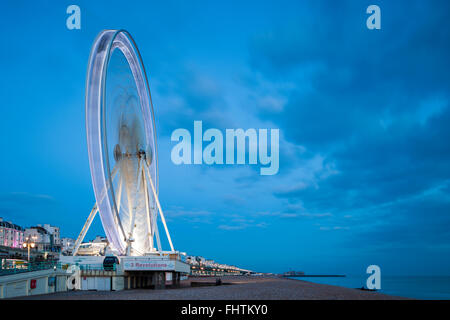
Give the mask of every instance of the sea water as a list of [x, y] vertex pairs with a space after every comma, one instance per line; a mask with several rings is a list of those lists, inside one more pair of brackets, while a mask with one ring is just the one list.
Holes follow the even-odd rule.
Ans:
[[[444, 300], [450, 300], [450, 276], [381, 276], [381, 288], [378, 292], [390, 295], [419, 299], [425, 299], [429, 300], [433, 299]], [[301, 277], [293, 278], [300, 280], [323, 284], [332, 285], [350, 288], [357, 288], [366, 287], [367, 276], [349, 276], [345, 277]]]

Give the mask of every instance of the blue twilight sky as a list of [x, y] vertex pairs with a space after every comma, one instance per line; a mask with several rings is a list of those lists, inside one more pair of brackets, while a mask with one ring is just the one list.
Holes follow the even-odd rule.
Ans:
[[[136, 40], [148, 72], [155, 110], [159, 142], [160, 196], [175, 246], [179, 250], [260, 271], [275, 272], [297, 269], [312, 273], [362, 274], [369, 264], [378, 264], [384, 274], [450, 274], [450, 26], [450, 1], [445, 1], [206, 1], [0, 1], [1, 48], [0, 52], [1, 142], [2, 182], [0, 186], [0, 216], [25, 227], [43, 222], [61, 226], [62, 236], [76, 237], [94, 202], [86, 145], [84, 100], [87, 63], [91, 45], [97, 33], [103, 29], [127, 29]], [[175, 166], [170, 159], [172, 131], [178, 128], [193, 130], [193, 120], [203, 120], [203, 128], [280, 128], [280, 170], [276, 176], [260, 176], [258, 166]], [[382, 29], [373, 31], [366, 29], [366, 9], [371, 3], [381, 6]], [[72, 3], [81, 7], [81, 30], [67, 30], [66, 9]], [[103, 233], [101, 224], [97, 218], [88, 238]]]

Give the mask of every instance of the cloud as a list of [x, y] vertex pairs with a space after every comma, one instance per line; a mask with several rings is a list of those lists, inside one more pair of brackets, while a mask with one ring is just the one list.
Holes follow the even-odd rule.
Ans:
[[295, 219], [304, 218], [312, 219], [321, 218], [326, 218], [334, 216], [330, 213], [317, 213], [303, 212], [297, 213], [283, 212], [276, 215], [283, 219], [292, 219], [297, 218]]
[[220, 229], [229, 231], [240, 230], [247, 228], [247, 225], [219, 225], [218, 228]]
[[333, 216], [334, 215], [328, 212], [322, 213], [316, 213], [306, 212], [304, 208], [292, 210], [293, 209], [289, 208], [293, 206], [289, 205], [283, 211], [261, 212], [254, 214], [254, 216], [259, 217], [264, 216], [275, 217], [283, 219], [292, 219], [297, 218], [295, 219], [304, 218], [314, 219], [317, 218], [328, 218]]
[[193, 130], [193, 124], [195, 120], [199, 120], [203, 121], [205, 127], [210, 125], [217, 128], [233, 127], [228, 124], [232, 121], [232, 114], [227, 114], [223, 111], [228, 109], [220, 84], [213, 75], [201, 70], [200, 67], [193, 64], [182, 64], [177, 66], [177, 70], [169, 70], [161, 77], [153, 80], [153, 85], [155, 89], [152, 91], [158, 119], [158, 130], [165, 136], [170, 136], [173, 131], [178, 128], [185, 128], [189, 130]]
[[0, 194], [0, 202], [12, 204], [16, 204], [23, 205], [21, 204], [29, 205], [46, 203], [44, 204], [52, 203], [56, 200], [52, 197], [45, 194], [36, 194], [24, 192], [12, 192], [8, 193]]
[[318, 229], [321, 231], [334, 231], [343, 230], [347, 230], [351, 229], [349, 227], [337, 226], [328, 227], [326, 226], [322, 226]]
[[205, 210], [186, 210], [180, 207], [170, 207], [172, 208], [164, 211], [169, 217], [193, 217], [204, 216], [208, 216], [212, 215], [212, 212]]
[[264, 228], [268, 227], [269, 224], [265, 222], [256, 222], [256, 221], [252, 219], [248, 219], [239, 215], [231, 215], [235, 217], [231, 219], [228, 221], [232, 223], [220, 224], [217, 228], [219, 229], [228, 231], [241, 230], [249, 228]]
[[56, 200], [52, 197], [48, 195], [44, 194], [36, 194], [25, 192], [11, 192], [7, 193], [0, 194], [0, 212], [5, 218], [10, 217], [7, 219], [15, 219], [21, 217], [25, 217], [31, 213], [36, 212], [42, 210], [54, 209], [57, 204]]
[[6, 220], [21, 225], [27, 225], [35, 223], [40, 223], [39, 218], [40, 213], [44, 212], [53, 217], [61, 216], [61, 205], [56, 199], [49, 195], [45, 194], [40, 194], [25, 192], [9, 192], [0, 194], [0, 216]]
[[[250, 47], [250, 63], [255, 81], [245, 81], [252, 93], [268, 92], [267, 101], [279, 101], [271, 106], [263, 100], [259, 102], [258, 117], [263, 121], [270, 121], [280, 128], [286, 142], [283, 146], [301, 146], [302, 151], [286, 152], [281, 155], [280, 174], [284, 165], [288, 167], [286, 177], [281, 176], [272, 193], [275, 197], [292, 205], [301, 205], [302, 210], [273, 210], [271, 215], [287, 218], [320, 217], [320, 213], [311, 216], [310, 212], [326, 212], [335, 226], [322, 226], [322, 230], [361, 230], [352, 234], [352, 239], [372, 237], [381, 243], [393, 238], [408, 242], [415, 232], [423, 228], [427, 240], [437, 244], [441, 240], [448, 241], [449, 220], [444, 216], [450, 209], [450, 204], [438, 197], [428, 197], [426, 191], [445, 185], [450, 178], [450, 126], [450, 78], [448, 72], [450, 68], [450, 29], [441, 27], [449, 20], [450, 4], [446, 2], [412, 2], [408, 7], [409, 16], [417, 17], [412, 21], [398, 18], [404, 3], [382, 2], [383, 26], [381, 32], [370, 32], [365, 27], [362, 6], [350, 1], [342, 1], [336, 6], [319, 1], [309, 4], [308, 15], [296, 23], [289, 23], [269, 29], [254, 37]], [[314, 19], [321, 15], [320, 24]], [[430, 220], [424, 221], [426, 215]]]

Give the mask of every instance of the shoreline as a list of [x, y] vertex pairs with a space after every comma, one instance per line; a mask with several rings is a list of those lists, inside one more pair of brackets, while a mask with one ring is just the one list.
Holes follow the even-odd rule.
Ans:
[[[221, 276], [223, 277], [191, 277], [181, 282], [180, 288], [168, 288], [163, 290], [143, 289], [137, 289], [118, 291], [74, 291], [14, 298], [21, 300], [409, 300], [409, 298], [386, 295], [381, 293], [366, 291], [310, 282], [304, 280], [265, 276]], [[190, 283], [213, 282], [220, 278], [223, 285], [214, 286], [198, 286], [192, 287]]]

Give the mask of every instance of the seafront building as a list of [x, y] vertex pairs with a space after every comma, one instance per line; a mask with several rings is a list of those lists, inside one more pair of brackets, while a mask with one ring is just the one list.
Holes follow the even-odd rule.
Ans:
[[43, 227], [50, 235], [50, 242], [51, 242], [53, 246], [61, 246], [60, 229], [59, 227], [51, 226], [50, 224], [46, 224], [42, 225], [38, 224], [38, 226]]
[[55, 227], [48, 224], [41, 225], [39, 223], [37, 226], [33, 226], [29, 228], [25, 229], [25, 238], [35, 243], [36, 250], [45, 253], [58, 253], [61, 251], [61, 247], [60, 232], [59, 227]]
[[0, 217], [0, 245], [11, 248], [21, 248], [24, 241], [24, 235], [25, 229], [11, 222], [5, 221]]
[[60, 228], [49, 224], [40, 224], [28, 228], [24, 228], [12, 222], [0, 218], [0, 253], [1, 259], [20, 259], [24, 260], [28, 259], [28, 245], [30, 248], [30, 259], [56, 259], [61, 251], [61, 247]]

